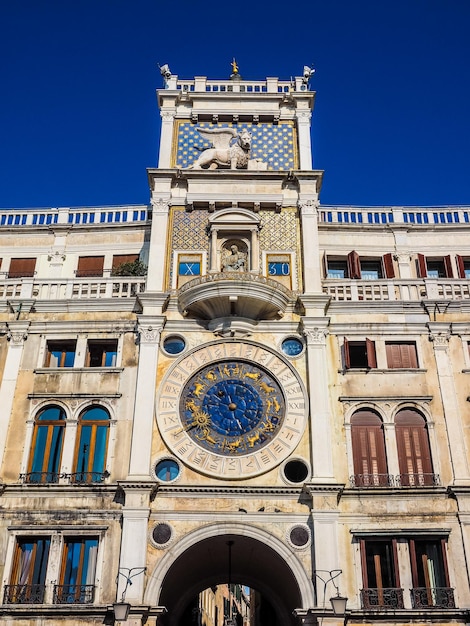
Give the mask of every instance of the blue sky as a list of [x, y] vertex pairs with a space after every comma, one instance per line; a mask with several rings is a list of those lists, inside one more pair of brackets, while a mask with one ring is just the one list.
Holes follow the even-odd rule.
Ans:
[[5, 0], [0, 3], [0, 207], [27, 207], [88, 206], [148, 203], [149, 197], [146, 167], [157, 167], [160, 120], [154, 90], [163, 87], [157, 64], [169, 63], [172, 72], [185, 79], [198, 75], [216, 78], [229, 78], [231, 57], [236, 57], [242, 77], [256, 80], [275, 75], [284, 80], [300, 74], [305, 63], [317, 68], [311, 87], [317, 92], [312, 131], [314, 167], [325, 171], [321, 203], [344, 205], [470, 205], [469, 167], [470, 163], [470, 0], [301, 0], [281, 6], [255, 0], [232, 3], [186, 0], [170, 3], [150, 0]]

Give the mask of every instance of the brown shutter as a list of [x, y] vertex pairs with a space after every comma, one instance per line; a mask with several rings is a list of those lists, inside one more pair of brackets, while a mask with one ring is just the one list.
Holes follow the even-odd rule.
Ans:
[[395, 368], [417, 368], [418, 366], [417, 360], [416, 343], [398, 343], [394, 344], [390, 343], [386, 343], [387, 366], [392, 369]]
[[322, 255], [322, 265], [323, 269], [324, 277], [326, 280], [328, 277], [328, 260], [326, 252], [323, 252]]
[[383, 256], [383, 264], [385, 276], [387, 278], [394, 278], [395, 276], [392, 253], [388, 253]]
[[387, 469], [385, 447], [382, 423], [379, 417], [372, 412], [362, 411], [352, 417], [351, 424], [351, 430], [353, 453], [354, 470], [355, 474], [377, 475], [387, 473]]
[[427, 277], [427, 272], [426, 257], [422, 254], [418, 253], [417, 257], [418, 265], [417, 263], [418, 276], [419, 278], [423, 278]]
[[368, 367], [371, 368], [376, 368], [377, 366], [376, 359], [375, 342], [367, 338], [366, 339], [366, 347]]
[[76, 273], [76, 277], [99, 276], [103, 276], [104, 256], [85, 256], [83, 257], [79, 257], [78, 263], [78, 267]]
[[361, 279], [361, 274], [360, 259], [358, 253], [355, 251], [351, 251], [348, 255], [347, 259], [348, 273], [349, 278], [357, 279]]
[[445, 273], [447, 278], [453, 278], [453, 270], [451, 261], [451, 257], [452, 256], [448, 255], [444, 257], [444, 263]]
[[344, 337], [343, 352], [344, 361], [344, 365], [346, 369], [350, 369], [351, 365], [350, 366], [350, 362], [349, 343], [346, 337]]
[[466, 278], [465, 271], [464, 260], [462, 256], [460, 255], [456, 255], [456, 256], [458, 275], [459, 278]]
[[126, 255], [115, 255], [113, 256], [112, 267], [113, 269], [125, 263], [132, 263], [136, 262], [139, 258], [139, 254], [130, 254]]
[[10, 267], [8, 276], [9, 278], [30, 277], [34, 276], [36, 262], [36, 258], [13, 258], [10, 263]]
[[399, 412], [396, 418], [396, 433], [400, 473], [403, 474], [432, 474], [432, 466], [428, 435], [424, 418], [416, 412], [411, 410], [404, 410]]

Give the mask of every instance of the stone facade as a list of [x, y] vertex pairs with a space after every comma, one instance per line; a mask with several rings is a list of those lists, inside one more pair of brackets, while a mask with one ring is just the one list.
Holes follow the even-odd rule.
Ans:
[[[226, 583], [234, 583], [233, 618], [239, 612], [245, 625], [467, 623], [470, 589], [466, 556], [470, 548], [468, 377], [470, 372], [470, 208], [336, 207], [320, 205], [321, 171], [312, 169], [310, 121], [315, 96], [304, 76], [292, 80], [243, 81], [237, 74], [224, 82], [198, 77], [185, 81], [169, 74], [157, 96], [162, 118], [159, 167], [149, 170], [150, 206], [0, 210], [0, 417], [1, 516], [0, 517], [1, 623], [67, 625], [113, 623], [116, 599], [131, 605], [127, 621], [132, 626], [223, 625], [229, 617]], [[240, 135], [251, 137], [246, 167], [223, 161], [216, 150], [229, 149]], [[328, 598], [340, 594], [348, 597], [347, 616], [334, 616]], [[149, 268], [144, 276], [131, 272], [137, 259]], [[129, 276], [115, 271], [124, 263], [131, 264]], [[229, 148], [219, 146], [222, 136], [231, 136]]]

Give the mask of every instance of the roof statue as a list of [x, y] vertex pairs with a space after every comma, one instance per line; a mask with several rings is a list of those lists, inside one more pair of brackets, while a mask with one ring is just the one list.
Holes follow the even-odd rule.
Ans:
[[164, 64], [162, 67], [159, 63], [158, 65], [161, 75], [161, 77], [162, 75], [166, 88], [168, 84], [168, 80], [171, 78], [172, 74], [168, 64]]
[[[197, 159], [188, 169], [201, 169], [206, 167], [209, 169], [217, 169], [224, 166], [233, 169], [247, 169], [250, 155], [252, 135], [248, 130], [244, 129], [240, 131], [230, 127], [223, 127], [219, 128], [196, 128], [203, 139], [210, 141], [212, 145], [210, 148], [204, 149]], [[197, 145], [195, 149], [201, 149]]]
[[240, 74], [239, 73], [239, 67], [234, 57], [231, 63], [232, 69], [232, 75]]
[[302, 84], [307, 85], [311, 76], [315, 73], [315, 69], [313, 67], [305, 66], [303, 68], [303, 73]]

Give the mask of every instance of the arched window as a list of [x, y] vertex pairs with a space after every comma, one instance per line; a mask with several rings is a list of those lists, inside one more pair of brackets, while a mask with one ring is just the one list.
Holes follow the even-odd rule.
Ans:
[[377, 413], [370, 410], [359, 410], [351, 417], [351, 428], [354, 468], [354, 485], [367, 487], [384, 486], [389, 486], [390, 480], [387, 470], [387, 465], [382, 421]]
[[435, 479], [432, 466], [428, 434], [426, 422], [423, 416], [417, 411], [413, 409], [405, 409], [398, 412], [395, 419], [397, 444], [399, 461], [400, 477], [401, 485], [405, 486], [434, 485]]
[[27, 482], [36, 483], [54, 483], [58, 481], [66, 419], [65, 413], [63, 409], [57, 406], [49, 406], [42, 410], [38, 415], [35, 422], [32, 447], [27, 477]]
[[97, 406], [93, 406], [85, 410], [80, 416], [75, 457], [75, 468], [71, 479], [75, 482], [88, 483], [102, 482], [105, 477], [105, 466], [109, 426], [110, 417], [107, 411], [101, 407]]

